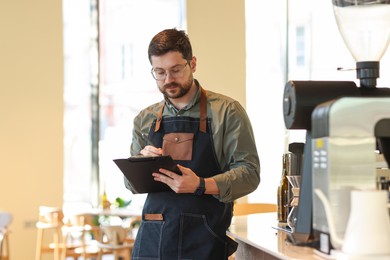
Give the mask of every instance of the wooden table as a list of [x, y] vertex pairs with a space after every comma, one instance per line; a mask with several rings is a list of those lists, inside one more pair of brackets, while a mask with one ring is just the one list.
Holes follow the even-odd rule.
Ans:
[[127, 208], [118, 208], [106, 209], [94, 208], [84, 213], [88, 213], [92, 215], [107, 216], [116, 216], [124, 218], [129, 217], [138, 217], [142, 215], [142, 211], [138, 210], [131, 209]]

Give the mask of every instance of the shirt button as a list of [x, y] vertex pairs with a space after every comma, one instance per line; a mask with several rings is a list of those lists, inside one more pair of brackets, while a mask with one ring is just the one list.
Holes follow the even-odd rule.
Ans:
[[178, 136], [177, 138], [176, 136], [174, 140], [176, 141], [174, 142], [176, 142], [180, 141], [179, 140]]

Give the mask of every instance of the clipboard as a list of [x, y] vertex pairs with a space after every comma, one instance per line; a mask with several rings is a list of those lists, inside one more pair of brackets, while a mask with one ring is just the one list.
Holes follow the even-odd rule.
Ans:
[[114, 162], [122, 172], [123, 174], [131, 184], [135, 192], [140, 193], [147, 193], [168, 191], [172, 191], [169, 186], [163, 183], [154, 180], [152, 173], [155, 172], [159, 172], [159, 169], [162, 168], [169, 170], [181, 175], [181, 173], [175, 162], [169, 154], [165, 156], [149, 157], [142, 156], [138, 156], [130, 157], [126, 159], [113, 159]]

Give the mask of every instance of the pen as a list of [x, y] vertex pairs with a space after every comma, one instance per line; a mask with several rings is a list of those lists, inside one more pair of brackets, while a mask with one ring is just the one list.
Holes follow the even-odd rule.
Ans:
[[148, 135], [144, 134], [142, 134], [143, 139], [147, 141], [149, 144], [150, 145], [156, 148], [161, 150], [161, 154], [160, 152], [156, 153], [158, 156], [162, 156], [162, 149], [156, 147], [150, 139]]
[[149, 136], [143, 133], [142, 135], [143, 139], [145, 139], [149, 144], [150, 145], [154, 146], [155, 147], [156, 147], [150, 139]]

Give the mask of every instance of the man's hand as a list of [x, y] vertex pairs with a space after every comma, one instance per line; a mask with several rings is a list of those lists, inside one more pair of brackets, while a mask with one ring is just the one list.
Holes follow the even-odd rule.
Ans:
[[153, 173], [154, 180], [167, 184], [171, 189], [177, 193], [194, 193], [197, 188], [199, 184], [199, 178], [191, 169], [178, 165], [179, 170], [181, 171], [182, 175], [179, 175], [171, 171], [164, 169], [159, 169], [160, 173]]
[[163, 151], [161, 148], [157, 148], [153, 146], [149, 145], [145, 146], [140, 152], [143, 156], [161, 156]]

